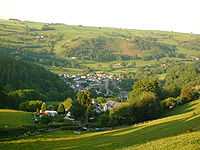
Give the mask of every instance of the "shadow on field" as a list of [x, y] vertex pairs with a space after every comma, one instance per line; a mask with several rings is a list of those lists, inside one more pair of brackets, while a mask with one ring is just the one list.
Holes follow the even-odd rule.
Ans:
[[168, 112], [164, 113], [165, 114], [161, 116], [164, 117], [176, 115], [190, 112], [196, 109], [195, 108], [194, 106], [197, 106], [197, 101], [194, 101], [194, 103], [189, 103], [175, 107], [176, 108], [170, 111], [168, 109]]
[[13, 142], [9, 144], [1, 143], [0, 145], [0, 149], [6, 148], [6, 150], [13, 149], [17, 150], [20, 149], [40, 149], [69, 150], [106, 150], [126, 148], [126, 147], [131, 146], [133, 147], [139, 144], [143, 144], [147, 142], [167, 137], [175, 136], [182, 133], [190, 132], [198, 130], [197, 126], [200, 124], [200, 114], [193, 114], [193, 116], [182, 119], [160, 123], [156, 123], [155, 125], [149, 124], [140, 125], [135, 127], [134, 126], [127, 128], [120, 129], [103, 132], [87, 133], [81, 137], [77, 136], [72, 138], [67, 139], [67, 135], [63, 138], [53, 138], [49, 139], [44, 137], [43, 139], [34, 139], [36, 138], [30, 139], [26, 139], [23, 141]]

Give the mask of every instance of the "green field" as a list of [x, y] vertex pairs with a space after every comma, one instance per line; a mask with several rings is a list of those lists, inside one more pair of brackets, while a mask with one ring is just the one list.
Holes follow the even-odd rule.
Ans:
[[32, 124], [32, 114], [27, 112], [13, 110], [7, 109], [0, 109], [0, 128], [6, 127], [10, 128], [11, 127], [18, 127], [24, 125], [28, 125]]
[[[156, 63], [162, 63], [162, 59], [166, 58], [170, 60], [169, 62], [177, 60], [185, 62], [189, 59], [198, 59], [200, 55], [199, 43], [200, 39], [200, 35], [181, 33], [159, 31], [122, 29], [112, 28], [91, 27], [83, 26], [74, 26], [62, 24], [49, 24], [34, 22], [15, 20], [0, 20], [0, 51], [8, 53], [14, 56], [18, 59], [27, 60], [39, 64], [56, 73], [82, 74], [90, 70], [95, 72], [102, 71], [115, 74], [119, 74], [129, 72], [135, 72], [142, 67], [147, 67]], [[110, 67], [114, 64], [118, 64], [121, 62], [128, 62], [132, 61], [136, 63], [136, 67], [126, 67], [124, 66], [117, 68]], [[173, 46], [175, 49], [172, 56], [170, 54]], [[108, 55], [111, 60], [107, 60], [103, 57]], [[123, 56], [129, 56], [132, 58], [123, 59]], [[155, 60], [155, 56], [159, 56], [160, 60]]]
[[34, 136], [23, 139], [1, 142], [0, 145], [0, 149], [12, 150], [13, 149], [19, 150], [24, 149], [38, 149], [45, 150], [49, 149], [62, 150], [66, 150], [70, 149], [75, 150], [96, 150], [100, 149], [109, 150], [115, 149], [120, 150], [148, 149], [153, 150], [170, 150], [174, 149], [181, 150], [190, 149], [192, 150], [199, 149], [200, 145], [200, 100], [197, 100], [190, 103], [178, 107], [174, 110], [168, 113], [164, 118], [146, 122], [131, 126], [102, 132], [82, 133], [79, 135], [74, 134], [73, 132], [67, 131], [58, 131], [45, 134], [37, 136]]

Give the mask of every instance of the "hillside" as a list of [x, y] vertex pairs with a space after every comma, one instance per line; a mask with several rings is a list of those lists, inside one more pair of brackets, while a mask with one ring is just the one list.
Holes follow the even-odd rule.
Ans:
[[112, 150], [110, 149], [124, 150], [147, 149], [161, 150], [168, 149], [177, 149], [181, 150], [190, 149], [198, 149], [200, 144], [200, 129], [199, 125], [200, 121], [199, 116], [200, 118], [200, 101], [197, 100], [178, 107], [167, 114], [164, 118], [146, 122], [138, 124], [133, 126], [116, 129], [108, 131], [88, 133], [82, 133], [81, 135], [77, 135], [72, 132], [66, 131], [58, 131], [42, 135], [30, 137], [25, 139], [0, 142], [0, 148], [8, 150], [11, 149], [42, 149], [73, 149], [82, 150], [89, 149], [87, 150], [99, 149]]
[[[71, 96], [72, 92], [73, 93], [71, 88], [67, 87], [61, 79], [56, 75], [52, 73], [40, 66], [35, 64], [11, 58], [5, 55], [1, 55], [0, 58], [0, 86], [12, 93], [10, 94], [15, 95], [18, 93], [19, 96], [23, 95], [23, 91], [19, 91], [24, 89], [24, 92], [31, 92], [34, 97], [28, 96], [33, 99], [28, 99], [31, 100], [35, 99], [48, 100], [61, 100], [65, 98], [67, 96]], [[21, 100], [23, 98], [22, 97], [19, 99]], [[29, 91], [26, 90], [29, 89]]]
[[[200, 37], [199, 35], [178, 33], [172, 32], [152, 31], [134, 30], [110, 28], [93, 27], [77, 26], [72, 26], [61, 24], [48, 24], [16, 20], [0, 20], [0, 50], [3, 51], [9, 52], [18, 57], [48, 65], [55, 65], [69, 67], [77, 66], [77, 60], [81, 59], [84, 60], [105, 61], [139, 59], [137, 58], [152, 60], [164, 57], [200, 57], [200, 51], [199, 46]], [[73, 59], [78, 58], [80, 59]]]

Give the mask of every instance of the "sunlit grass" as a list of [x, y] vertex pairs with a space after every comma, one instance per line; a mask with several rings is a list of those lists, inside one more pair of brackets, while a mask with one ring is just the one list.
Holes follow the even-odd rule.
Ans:
[[27, 112], [13, 110], [7, 109], [0, 109], [0, 128], [5, 127], [9, 128], [10, 127], [18, 127], [24, 125], [28, 125], [32, 124], [32, 114]]
[[188, 104], [181, 106], [170, 112], [163, 118], [134, 125], [127, 127], [120, 128], [101, 132], [94, 132], [84, 133], [84, 132], [79, 135], [76, 134], [72, 131], [57, 131], [41, 135], [34, 136], [23, 139], [7, 141], [0, 143], [0, 149], [4, 149], [8, 150], [13, 148], [17, 150], [24, 149], [32, 150], [33, 149], [43, 150], [44, 149], [53, 149], [58, 150], [62, 149], [83, 150], [110, 150], [114, 149], [121, 150], [147, 149], [153, 150], [178, 149], [197, 149], [200, 145], [200, 126], [199, 128], [200, 120], [200, 100], [196, 100]]

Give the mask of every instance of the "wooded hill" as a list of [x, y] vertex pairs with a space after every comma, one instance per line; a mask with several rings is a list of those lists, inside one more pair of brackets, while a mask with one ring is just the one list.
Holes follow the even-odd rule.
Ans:
[[56, 75], [47, 70], [40, 66], [35, 64], [19, 60], [16, 60], [7, 56], [1, 54], [0, 59], [0, 84], [9, 95], [13, 97], [20, 97], [20, 100], [27, 100], [28, 97], [30, 101], [31, 100], [35, 100], [38, 99], [46, 101], [47, 100], [62, 100], [68, 96], [72, 97], [73, 93], [73, 90], [65, 85], [65, 83]]

